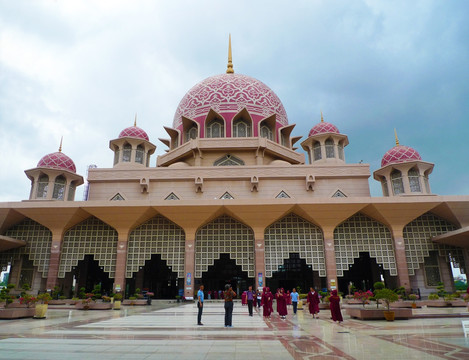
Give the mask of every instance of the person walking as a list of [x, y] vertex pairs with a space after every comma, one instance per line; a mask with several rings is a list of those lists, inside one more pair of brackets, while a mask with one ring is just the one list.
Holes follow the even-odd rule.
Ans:
[[333, 321], [336, 322], [336, 321], [340, 323], [344, 320], [343, 319], [340, 308], [340, 298], [338, 295], [337, 290], [332, 290], [331, 295], [329, 298], [330, 305], [331, 315]]
[[255, 291], [252, 290], [252, 286], [249, 286], [247, 291], [246, 294], [248, 308], [249, 316], [253, 317], [253, 303], [256, 296], [256, 295]]
[[198, 301], [197, 303], [198, 311], [197, 325], [203, 325], [203, 323], [201, 321], [203, 309], [204, 299], [204, 294], [203, 289], [204, 291], [204, 285], [200, 285], [197, 295]]
[[307, 296], [307, 301], [309, 304], [309, 310], [311, 315], [315, 318], [315, 315], [319, 313], [319, 296], [317, 292], [315, 291], [313, 287], [310, 287], [310, 291]]
[[290, 294], [291, 301], [293, 308], [293, 313], [296, 314], [297, 312], [297, 308], [299, 296], [298, 291], [297, 293], [296, 288], [293, 288], [292, 292]]
[[262, 301], [262, 292], [258, 290], [257, 291], [257, 305], [258, 309], [260, 309]]
[[236, 296], [236, 294], [233, 290], [231, 286], [232, 285], [226, 284], [225, 287], [224, 297], [225, 319], [225, 327], [232, 327], [232, 320], [233, 304], [233, 300]]
[[263, 290], [262, 298], [263, 314], [264, 317], [270, 318], [272, 311], [273, 296], [268, 287], [264, 287]]
[[281, 318], [281, 319], [285, 319], [287, 314], [288, 314], [287, 307], [287, 297], [284, 291], [284, 288], [280, 288], [277, 293], [276, 295], [277, 303], [277, 309], [278, 313]]

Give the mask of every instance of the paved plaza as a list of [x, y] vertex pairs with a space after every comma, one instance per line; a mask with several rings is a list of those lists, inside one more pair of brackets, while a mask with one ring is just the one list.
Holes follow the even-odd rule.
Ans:
[[[469, 359], [469, 338], [464, 338], [460, 317], [422, 318], [390, 322], [382, 321], [362, 321], [350, 319], [347, 315], [341, 326], [330, 321], [328, 311], [321, 311], [319, 319], [314, 319], [305, 311], [299, 311], [297, 315], [289, 314], [286, 320], [282, 320], [276, 315], [265, 321], [256, 311], [253, 317], [248, 317], [247, 308], [236, 302], [233, 317], [233, 328], [225, 328], [223, 302], [206, 302], [202, 320], [204, 326], [196, 326], [197, 309], [194, 303], [180, 305], [156, 300], [152, 306], [127, 307], [119, 311], [80, 311], [72, 309], [49, 309], [47, 319], [0, 320], [0, 359], [45, 359], [49, 360], [136, 359], [292, 359]], [[413, 310], [419, 316], [467, 313], [466, 309], [424, 310]]]

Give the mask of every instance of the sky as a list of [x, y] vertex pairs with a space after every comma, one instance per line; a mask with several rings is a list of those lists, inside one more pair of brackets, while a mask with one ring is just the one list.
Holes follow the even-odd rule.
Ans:
[[[121, 130], [132, 125], [137, 113], [137, 125], [147, 132], [151, 142], [158, 146], [155, 154], [163, 154], [166, 146], [157, 139], [168, 137], [162, 126], [171, 126], [178, 103], [190, 88], [207, 77], [226, 72], [228, 35], [232, 36], [234, 70], [262, 81], [279, 96], [287, 112], [290, 124], [297, 124], [292, 135], [305, 137], [323, 113], [325, 121], [332, 123], [348, 136], [350, 144], [345, 148], [346, 163], [369, 163], [371, 173], [379, 168], [382, 156], [395, 145], [394, 128], [401, 144], [416, 148], [423, 160], [436, 164], [430, 179], [432, 193], [440, 195], [469, 195], [468, 137], [469, 128], [469, 2], [464, 0], [387, 1], [365, 0], [343, 1], [330, 0], [280, 1], [192, 1], [54, 0], [17, 1], [0, 0], [0, 202], [28, 200], [31, 185], [23, 171], [35, 167], [42, 156], [57, 151], [63, 135], [63, 152], [74, 160], [78, 173], [85, 177], [88, 165], [94, 164], [101, 168], [112, 168], [113, 154], [109, 147], [109, 140], [117, 138]], [[381, 187], [371, 176], [369, 181], [372, 196], [382, 196]], [[77, 191], [76, 200], [82, 200], [82, 185]], [[151, 167], [156, 165], [156, 156], [152, 156]]]

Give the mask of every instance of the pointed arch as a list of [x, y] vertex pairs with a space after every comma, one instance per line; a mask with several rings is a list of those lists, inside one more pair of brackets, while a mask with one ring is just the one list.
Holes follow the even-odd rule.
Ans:
[[299, 253], [300, 257], [305, 260], [307, 264], [311, 266], [314, 271], [318, 271], [320, 277], [326, 277], [326, 270], [324, 258], [324, 239], [323, 234], [320, 228], [314, 224], [293, 213], [291, 213], [266, 228], [264, 236], [265, 242], [266, 277], [271, 277], [274, 272], [278, 271], [278, 267], [283, 264], [285, 260], [289, 258], [291, 253]]
[[133, 274], [139, 271], [140, 267], [145, 266], [145, 261], [150, 260], [153, 254], [159, 254], [162, 260], [166, 261], [167, 266], [172, 268], [172, 271], [177, 273], [179, 278], [184, 278], [184, 265], [185, 235], [184, 230], [179, 226], [161, 215], [157, 215], [139, 226], [132, 230], [129, 236], [126, 269], [126, 278], [132, 278]]
[[253, 122], [251, 117], [248, 111], [244, 107], [239, 113], [235, 115], [232, 121], [232, 137], [251, 137], [252, 135]]
[[241, 166], [245, 165], [244, 161], [241, 159], [235, 156], [230, 154], [226, 154], [214, 162], [214, 166]]
[[96, 217], [92, 216], [71, 228], [65, 233], [63, 242], [58, 275], [59, 278], [65, 278], [66, 273], [71, 271], [74, 266], [77, 266], [79, 261], [84, 259], [85, 255], [93, 255], [95, 259], [103, 269], [103, 271], [108, 273], [110, 278], [114, 278], [116, 261], [118, 236], [116, 230]]
[[337, 272], [337, 276], [342, 277], [345, 271], [354, 263], [354, 259], [359, 258], [361, 252], [367, 252], [371, 258], [375, 259], [377, 263], [382, 265], [384, 270], [388, 270], [391, 276], [397, 276], [397, 268], [393, 243], [390, 230], [386, 226], [371, 218], [361, 213], [357, 213], [346, 220], [336, 227], [334, 231], [334, 243], [336, 259]]
[[219, 259], [221, 254], [225, 253], [230, 254], [230, 258], [235, 260], [236, 264], [242, 267], [243, 271], [247, 272], [249, 277], [254, 277], [254, 233], [252, 229], [244, 224], [227, 215], [222, 215], [203, 226], [196, 232], [195, 267], [195, 278], [202, 278], [202, 273], [208, 271], [208, 267], [213, 265], [215, 260]]
[[277, 198], [290, 198], [290, 197], [286, 192], [282, 190], [276, 197]]
[[205, 138], [222, 138], [226, 137], [226, 127], [225, 120], [222, 116], [217, 113], [211, 108], [205, 120]]

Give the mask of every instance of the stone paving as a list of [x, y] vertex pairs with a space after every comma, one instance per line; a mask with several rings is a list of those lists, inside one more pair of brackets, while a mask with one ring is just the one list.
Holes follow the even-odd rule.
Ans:
[[[197, 309], [194, 303], [180, 305], [157, 300], [152, 306], [128, 307], [121, 310], [93, 311], [82, 311], [71, 309], [50, 309], [45, 320], [28, 319], [0, 321], [0, 359], [64, 359], [68, 360], [115, 359], [270, 359], [469, 359], [469, 338], [464, 338], [460, 318], [422, 318], [390, 322], [382, 321], [358, 321], [344, 316], [345, 321], [341, 325], [331, 322], [329, 311], [321, 311], [319, 319], [314, 319], [305, 311], [298, 311], [298, 315], [289, 314], [286, 320], [282, 320], [276, 315], [266, 320], [255, 311], [253, 318], [248, 316], [247, 309], [236, 301], [233, 316], [233, 328], [224, 328], [223, 302], [206, 302], [202, 319], [204, 326], [196, 326]], [[431, 315], [434, 310], [440, 314], [463, 312], [466, 316], [467, 310], [443, 309], [433, 310], [425, 308], [414, 312], [424, 315]]]

